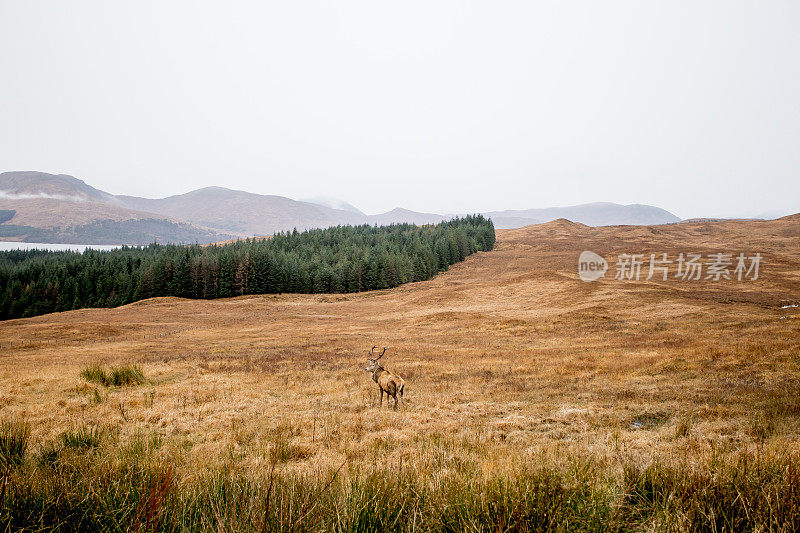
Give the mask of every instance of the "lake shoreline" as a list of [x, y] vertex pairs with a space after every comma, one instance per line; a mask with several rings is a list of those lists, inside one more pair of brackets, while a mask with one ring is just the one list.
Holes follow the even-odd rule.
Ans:
[[124, 245], [105, 245], [83, 244], [47, 243], [24, 242], [18, 241], [0, 241], [0, 252], [19, 250], [37, 250], [60, 251], [70, 251], [82, 253], [88, 249], [103, 251], [108, 251], [120, 248]]

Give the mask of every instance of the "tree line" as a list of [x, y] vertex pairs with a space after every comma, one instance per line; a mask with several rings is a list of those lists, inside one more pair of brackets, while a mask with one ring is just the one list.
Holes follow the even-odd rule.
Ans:
[[252, 294], [286, 293], [341, 293], [390, 288], [409, 282], [426, 280], [477, 251], [490, 251], [496, 242], [493, 223], [479, 214], [421, 227], [410, 224], [343, 226], [315, 230], [284, 232], [262, 239], [248, 239], [220, 245], [150, 245], [143, 247], [124, 247], [110, 251], [58, 252], [39, 250], [0, 252], [0, 320], [89, 307], [115, 307], [150, 297], [167, 296], [206, 299]]

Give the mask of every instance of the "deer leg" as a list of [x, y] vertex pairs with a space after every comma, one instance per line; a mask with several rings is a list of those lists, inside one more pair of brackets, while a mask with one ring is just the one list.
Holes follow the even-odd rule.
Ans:
[[380, 400], [379, 407], [382, 407], [383, 396], [384, 392], [382, 388], [380, 390], [379, 388], [380, 394]]

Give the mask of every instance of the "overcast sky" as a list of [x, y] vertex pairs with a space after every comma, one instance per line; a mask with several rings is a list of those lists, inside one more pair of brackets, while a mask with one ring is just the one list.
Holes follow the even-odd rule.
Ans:
[[800, 1], [539, 2], [351, 1], [321, 2], [113, 2], [0, 0], [0, 170], [35, 170], [71, 174], [109, 193], [159, 197], [213, 185], [296, 198], [325, 195], [345, 199], [370, 214], [399, 206], [422, 211], [455, 212], [555, 206], [597, 201], [656, 204], [682, 217], [800, 212]]

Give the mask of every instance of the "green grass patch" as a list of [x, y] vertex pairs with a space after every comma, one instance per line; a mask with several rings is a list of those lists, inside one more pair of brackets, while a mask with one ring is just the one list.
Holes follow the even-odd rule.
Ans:
[[108, 381], [108, 377], [105, 369], [103, 365], [98, 364], [94, 364], [89, 366], [82, 370], [81, 375], [84, 379], [90, 382], [98, 383], [106, 385]]
[[60, 438], [61, 442], [65, 448], [70, 448], [85, 451], [92, 450], [99, 447], [105, 432], [104, 428], [97, 426], [80, 425], [70, 428], [61, 434]]
[[107, 368], [100, 364], [93, 364], [82, 370], [81, 375], [87, 381], [101, 384], [105, 386], [130, 386], [139, 385], [145, 383], [146, 379], [142, 370], [138, 365], [125, 365], [117, 367]]

